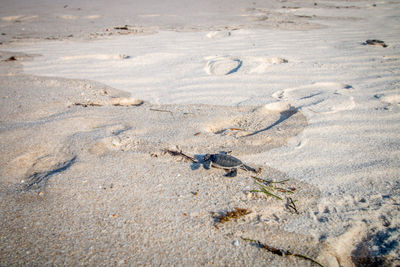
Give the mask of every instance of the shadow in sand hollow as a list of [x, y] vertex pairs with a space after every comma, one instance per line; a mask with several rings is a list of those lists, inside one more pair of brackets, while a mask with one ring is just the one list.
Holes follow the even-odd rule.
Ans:
[[247, 135], [241, 137], [249, 137], [260, 133], [268, 130], [278, 125], [288, 119], [292, 116], [296, 114], [299, 111], [296, 109], [291, 109], [280, 113], [280, 118], [275, 122], [269, 126], [265, 128], [261, 129]]
[[242, 65], [242, 61], [238, 59], [233, 60], [237, 62], [238, 62], [238, 66], [227, 73], [226, 75], [232, 74], [238, 71]]
[[46, 186], [49, 179], [52, 175], [62, 172], [66, 170], [72, 166], [75, 162], [77, 158], [75, 155], [72, 159], [57, 164], [50, 170], [45, 171], [41, 172], [36, 172], [32, 174], [32, 175], [28, 177], [28, 183], [23, 186], [23, 190], [25, 191], [29, 191], [30, 190], [35, 189]]

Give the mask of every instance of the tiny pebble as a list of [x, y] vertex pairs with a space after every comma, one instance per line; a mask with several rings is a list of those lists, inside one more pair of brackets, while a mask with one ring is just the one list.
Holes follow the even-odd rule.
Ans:
[[237, 240], [236, 239], [233, 243], [233, 245], [238, 247], [239, 245], [239, 241]]

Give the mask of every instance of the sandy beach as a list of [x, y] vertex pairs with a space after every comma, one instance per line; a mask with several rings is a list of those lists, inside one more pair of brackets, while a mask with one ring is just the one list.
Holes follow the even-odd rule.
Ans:
[[[0, 13], [0, 266], [86, 265], [91, 266], [400, 266], [400, 2], [387, 0], [249, 1], [141, 1], [69, 1], [63, 2], [42, 0], [37, 3], [4, 0]], [[209, 167], [205, 154], [241, 159], [235, 177], [229, 177], [233, 170]]]

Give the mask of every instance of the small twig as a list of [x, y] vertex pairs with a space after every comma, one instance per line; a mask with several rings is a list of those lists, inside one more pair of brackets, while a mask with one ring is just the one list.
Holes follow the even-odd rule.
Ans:
[[287, 193], [294, 194], [294, 193], [291, 189], [287, 189], [278, 187], [273, 188], [276, 189], [278, 191], [283, 193]]
[[290, 180], [291, 179], [284, 179], [286, 180], [276, 181], [271, 181], [271, 183], [279, 184], [283, 184]]
[[181, 151], [172, 150], [168, 149], [163, 150], [173, 156], [181, 156], [188, 160], [189, 160], [194, 163], [198, 163], [198, 161], [196, 159], [185, 154]]
[[173, 114], [172, 112], [168, 110], [164, 110], [158, 109], [150, 108], [150, 111], [164, 112], [168, 113]]
[[126, 26], [120, 26], [114, 27], [114, 29], [119, 30], [129, 30], [128, 25], [124, 25]]
[[3, 60], [4, 61], [16, 61], [17, 59], [17, 57], [16, 56], [12, 56], [8, 58]]
[[294, 202], [293, 199], [290, 197], [288, 197], [287, 200], [287, 205], [286, 205], [289, 210], [292, 210], [290, 209], [295, 210], [293, 211], [297, 214], [299, 214], [299, 213], [295, 204], [295, 200]]
[[266, 250], [274, 254], [281, 256], [292, 256], [302, 258], [310, 261], [319, 266], [323, 267], [324, 266], [315, 260], [307, 256], [301, 254], [297, 254], [285, 249], [276, 248], [260, 242], [261, 241], [240, 237], [242, 238], [242, 240], [254, 243], [261, 248]]
[[91, 106], [97, 106], [95, 107], [99, 106], [103, 106], [100, 104], [90, 102], [88, 103], [73, 103], [75, 104], [73, 105], [86, 107]]
[[243, 129], [232, 127], [228, 129], [232, 130], [230, 131], [243, 131]]
[[254, 180], [260, 182], [260, 183], [264, 183], [268, 184], [271, 182], [266, 180], [265, 180], [261, 178], [255, 176], [251, 176]]

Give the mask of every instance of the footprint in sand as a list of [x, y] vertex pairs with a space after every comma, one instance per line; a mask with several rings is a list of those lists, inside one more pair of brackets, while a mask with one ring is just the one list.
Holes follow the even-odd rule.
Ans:
[[288, 63], [288, 60], [283, 58], [277, 57], [250, 57], [252, 58], [248, 58], [248, 73], [254, 73], [259, 74], [267, 72], [271, 67], [271, 66], [279, 64]]
[[244, 57], [242, 58], [226, 56], [221, 56], [219, 57], [210, 57], [206, 58], [208, 61], [206, 65], [205, 70], [208, 74], [213, 75], [227, 75], [240, 71], [246, 74], [261, 74], [266, 72], [274, 65], [288, 63], [288, 60], [283, 58], [277, 57]]
[[43, 148], [35, 145], [35, 149], [31, 151], [28, 151], [11, 160], [8, 164], [7, 172], [8, 176], [7, 175], [8, 179], [11, 176], [21, 177], [25, 176], [29, 169], [33, 167], [34, 165], [39, 166], [36, 164], [40, 158], [48, 160], [49, 159], [48, 157], [49, 153]]
[[[68, 158], [60, 158], [52, 156], [47, 156], [44, 158], [39, 158], [37, 162], [31, 167], [36, 170], [36, 164], [41, 164], [44, 160], [46, 168], [42, 170], [38, 171], [34, 171], [30, 170], [31, 174], [26, 177], [26, 181], [23, 183], [22, 190], [26, 191], [43, 188], [47, 185], [49, 179], [54, 175], [61, 172], [65, 171], [69, 168], [75, 163], [77, 156], [73, 156]], [[56, 161], [54, 164], [47, 166], [49, 162], [53, 162]], [[45, 158], [49, 157], [49, 159]]]
[[389, 109], [390, 106], [400, 106], [400, 95], [393, 92], [394, 93], [377, 94], [373, 96], [383, 102], [386, 106], [385, 105], [385, 109]]
[[297, 87], [275, 92], [272, 96], [278, 99], [287, 101], [299, 109], [306, 109], [318, 113], [330, 113], [345, 110], [350, 110], [354, 108], [355, 104], [353, 97], [349, 95], [352, 86], [339, 83], [320, 82], [309, 85]]
[[218, 141], [217, 146], [223, 147], [228, 150], [233, 150], [245, 154], [251, 151], [257, 153], [264, 152], [271, 149], [285, 145], [290, 138], [299, 134], [307, 126], [307, 121], [302, 113], [288, 104], [283, 102], [276, 102], [255, 109], [251, 108], [242, 111], [237, 115], [233, 110], [230, 116], [221, 118], [207, 125], [205, 130], [218, 138], [212, 138], [213, 141]]
[[90, 154], [99, 156], [103, 156], [110, 152], [123, 151], [131, 150], [135, 146], [135, 142], [131, 139], [130, 135], [125, 134], [131, 130], [131, 127], [126, 125], [120, 124], [116, 124], [118, 125], [107, 126], [103, 129], [105, 137], [98, 140], [91, 146], [88, 150]]
[[57, 152], [55, 153], [46, 153], [46, 151], [28, 151], [10, 162], [9, 169], [10, 175], [14, 175], [18, 177], [23, 177], [21, 182], [22, 190], [26, 191], [43, 188], [47, 185], [48, 181], [52, 175], [65, 171], [76, 161], [76, 156], [70, 153]]
[[206, 58], [208, 61], [205, 68], [206, 73], [210, 75], [228, 75], [237, 72], [240, 68], [242, 64], [242, 61], [238, 58], [226, 56], [223, 56], [219, 57], [210, 57]]

